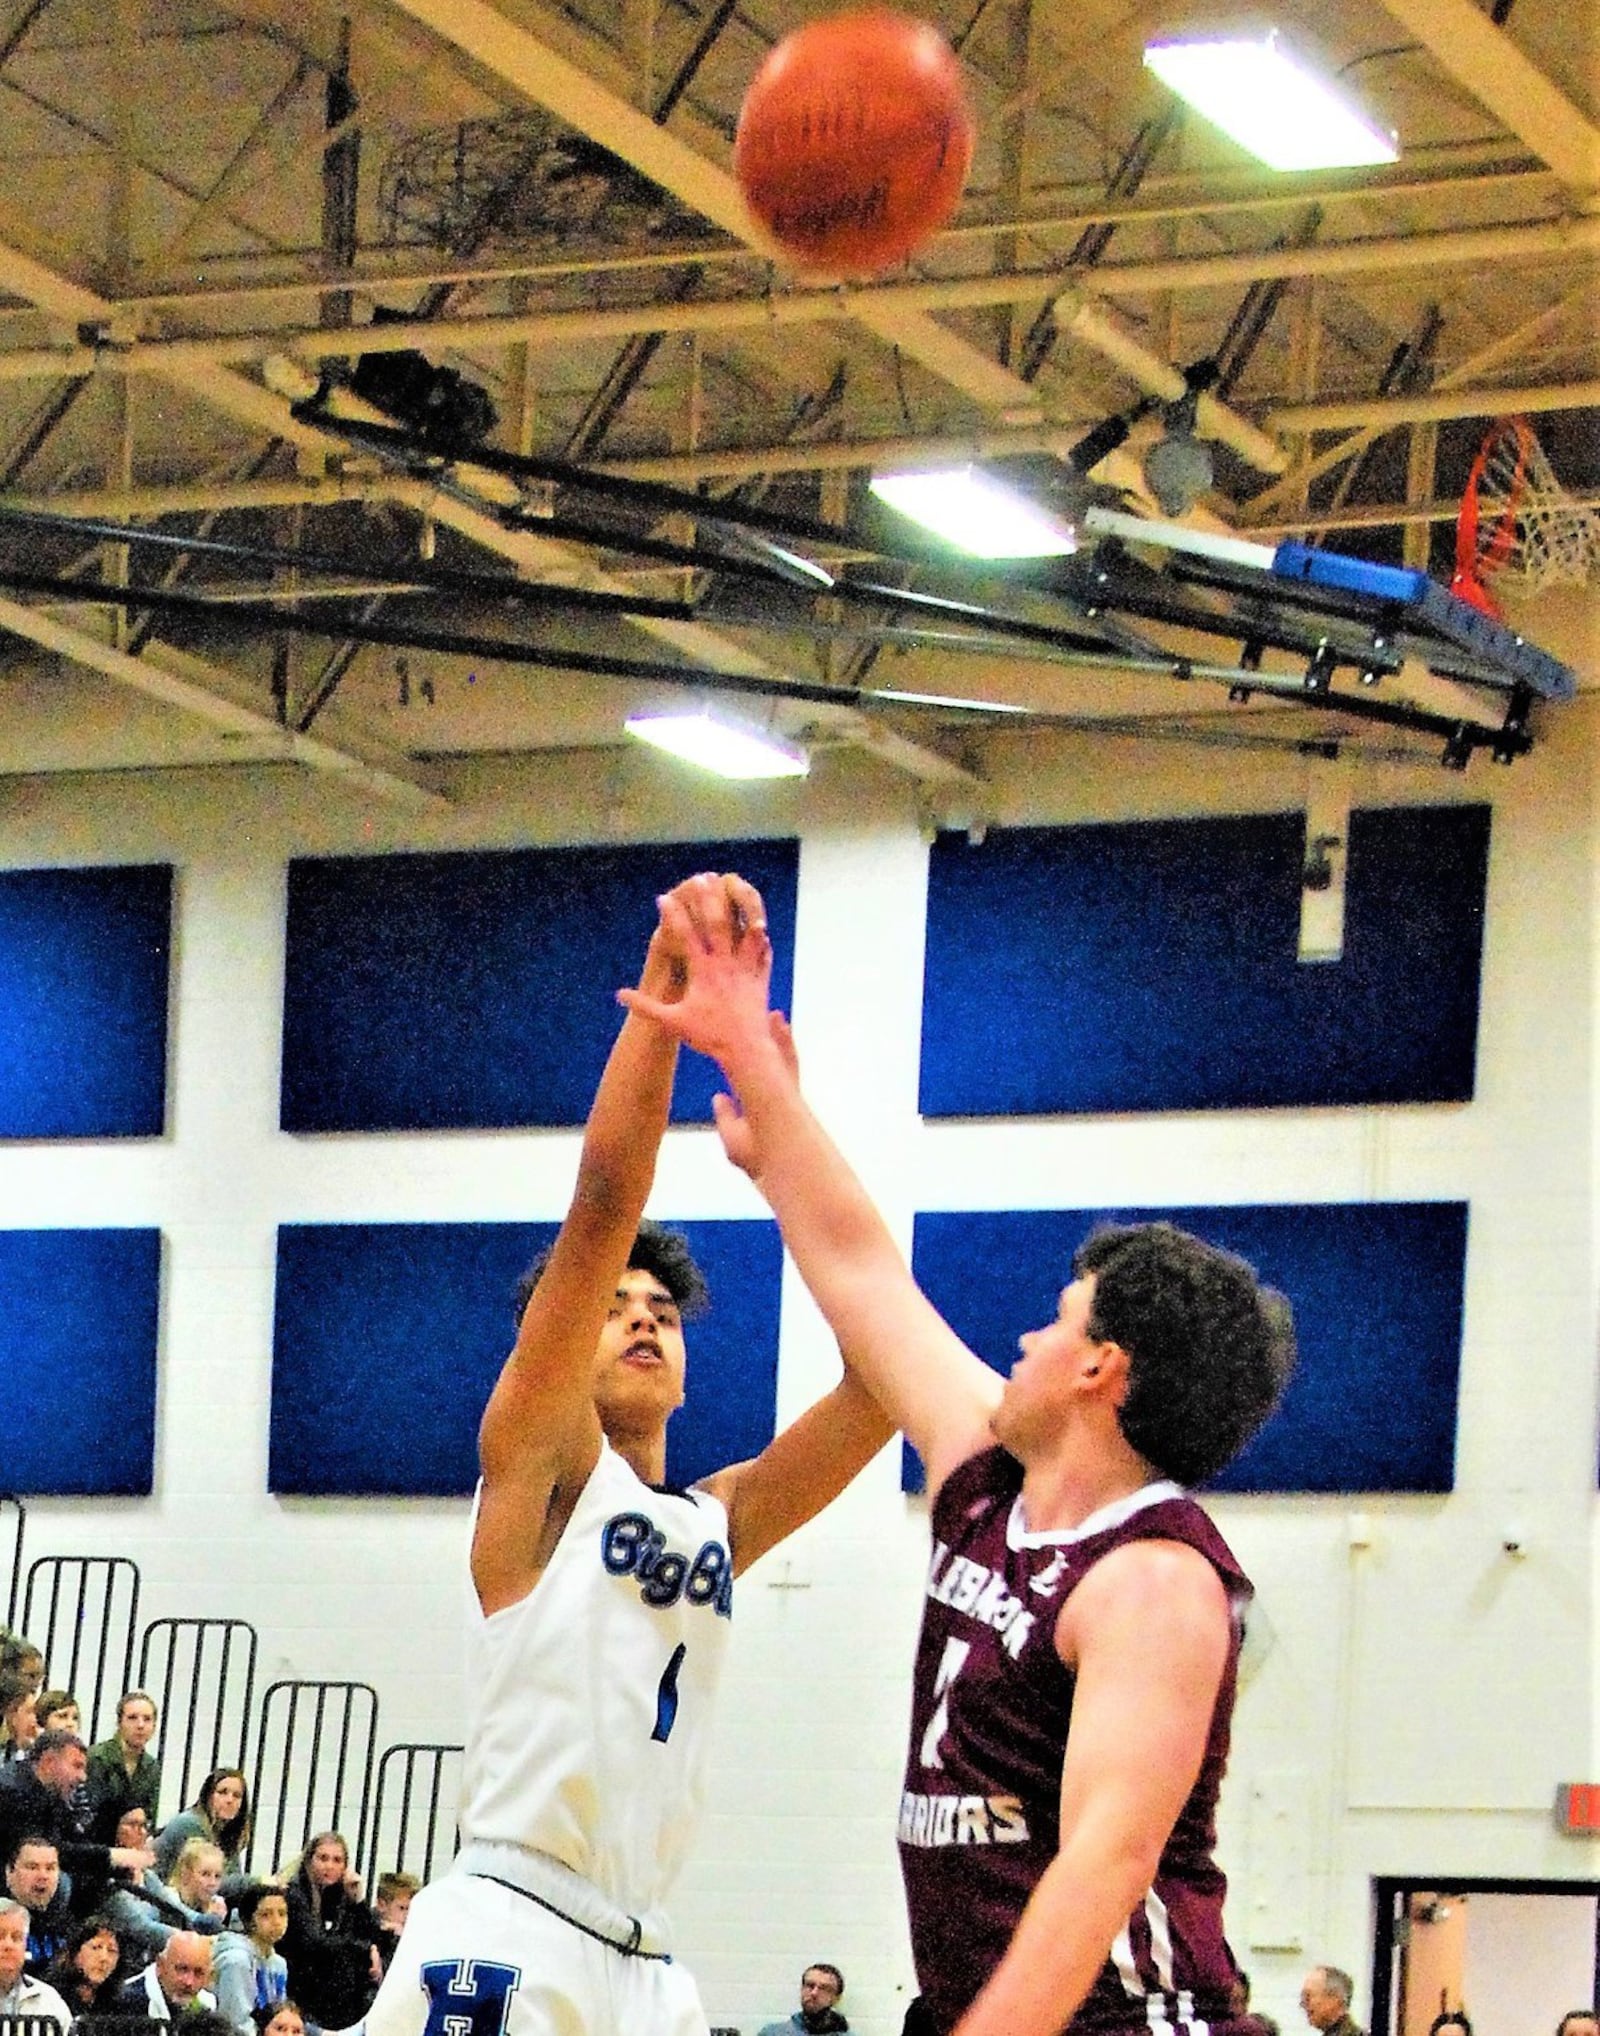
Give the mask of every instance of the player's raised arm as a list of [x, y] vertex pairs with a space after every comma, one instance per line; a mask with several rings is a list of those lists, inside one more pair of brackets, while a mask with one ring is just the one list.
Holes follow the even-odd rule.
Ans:
[[774, 1033], [766, 1000], [770, 955], [743, 933], [765, 925], [760, 895], [734, 878], [696, 877], [663, 900], [661, 921], [687, 959], [688, 979], [682, 998], [673, 1004], [626, 993], [624, 1000], [718, 1061], [738, 1100], [717, 1101], [719, 1126], [743, 1145], [746, 1166], [778, 1218], [788, 1248], [848, 1358], [889, 1419], [906, 1432], [924, 1458], [932, 1491], [962, 1459], [989, 1441], [988, 1425], [1002, 1382], [956, 1336], [921, 1293], [883, 1220], [848, 1163], [804, 1101], [788, 1057]]
[[[630, 1010], [612, 1047], [586, 1126], [572, 1202], [522, 1316], [516, 1340], [487, 1406], [478, 1435], [483, 1484], [472, 1556], [473, 1575], [485, 1612], [514, 1601], [532, 1586], [548, 1554], [549, 1522], [565, 1520], [565, 1500], [585, 1482], [600, 1454], [601, 1430], [593, 1395], [594, 1356], [648, 1198], [669, 1113], [678, 1041], [649, 1017]], [[639, 984], [639, 992], [663, 1004], [681, 991], [682, 973], [668, 933], [658, 928], [649, 945]]]

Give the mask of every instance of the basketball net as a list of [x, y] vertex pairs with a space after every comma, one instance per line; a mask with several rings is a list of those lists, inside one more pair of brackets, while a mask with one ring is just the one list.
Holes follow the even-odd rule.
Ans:
[[1600, 569], [1600, 515], [1575, 503], [1560, 483], [1525, 416], [1498, 419], [1483, 441], [1470, 472], [1457, 521], [1455, 570], [1450, 589], [1496, 619], [1502, 614], [1489, 585], [1503, 575], [1517, 576], [1530, 591], [1565, 582], [1582, 584]]

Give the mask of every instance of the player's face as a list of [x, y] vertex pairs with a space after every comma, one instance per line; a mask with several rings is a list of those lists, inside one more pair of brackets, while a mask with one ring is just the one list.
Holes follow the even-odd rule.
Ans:
[[1055, 1432], [1070, 1408], [1072, 1389], [1103, 1346], [1089, 1337], [1089, 1323], [1094, 1301], [1094, 1275], [1085, 1275], [1061, 1290], [1054, 1320], [1019, 1337], [1020, 1356], [1007, 1381], [993, 1424], [997, 1439], [1009, 1448]]
[[609, 1416], [623, 1423], [642, 1416], [662, 1422], [684, 1399], [685, 1348], [679, 1308], [659, 1279], [641, 1269], [629, 1268], [621, 1278], [597, 1347], [595, 1381], [596, 1404], [605, 1427]]

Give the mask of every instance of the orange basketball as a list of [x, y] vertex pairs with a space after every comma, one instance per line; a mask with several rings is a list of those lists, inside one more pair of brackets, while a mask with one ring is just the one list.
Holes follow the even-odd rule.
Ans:
[[761, 65], [744, 100], [736, 135], [733, 165], [747, 205], [769, 235], [803, 271], [835, 277], [872, 276], [902, 260], [947, 221], [958, 202], [971, 161], [975, 132], [955, 56], [936, 28], [883, 8], [841, 14], [804, 26], [782, 40]]

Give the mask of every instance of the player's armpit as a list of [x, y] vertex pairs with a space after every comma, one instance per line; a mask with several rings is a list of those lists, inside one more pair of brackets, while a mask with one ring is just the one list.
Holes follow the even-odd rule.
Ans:
[[842, 1382], [777, 1435], [757, 1457], [719, 1472], [704, 1483], [727, 1507], [734, 1568], [736, 1576], [830, 1503], [890, 1440], [894, 1430], [863, 1384], [847, 1370]]

